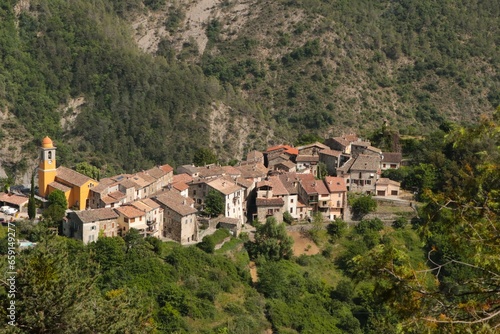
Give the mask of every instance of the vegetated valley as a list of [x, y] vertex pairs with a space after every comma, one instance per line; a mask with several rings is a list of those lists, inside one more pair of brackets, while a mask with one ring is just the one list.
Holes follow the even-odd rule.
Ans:
[[[318, 246], [319, 253], [292, 254], [292, 242], [284, 226], [271, 220], [258, 223], [254, 240], [245, 235], [232, 239], [217, 251], [212, 246], [228, 236], [223, 230], [196, 246], [185, 247], [151, 238], [143, 239], [133, 230], [123, 237], [100, 238], [89, 245], [52, 234], [50, 221], [22, 222], [15, 226], [16, 236], [38, 243], [35, 247], [16, 254], [15, 326], [9, 325], [9, 283], [3, 275], [0, 284], [1, 333], [260, 333], [495, 333], [500, 325], [499, 283], [500, 137], [499, 41], [500, 7], [496, 1], [324, 1], [314, 0], [169, 2], [164, 0], [90, 1], [5, 0], [0, 4], [0, 80], [2, 168], [10, 178], [30, 173], [41, 137], [49, 134], [56, 142], [59, 164], [70, 166], [84, 160], [101, 169], [104, 175], [137, 170], [161, 163], [176, 165], [191, 162], [196, 150], [209, 147], [222, 160], [241, 159], [246, 151], [279, 142], [298, 143], [352, 130], [381, 144], [387, 134], [410, 135], [401, 147], [410, 165], [389, 173], [408, 190], [417, 189], [418, 216], [410, 220], [404, 213], [390, 227], [377, 219], [365, 219], [352, 226], [343, 221], [324, 222], [318, 217], [306, 236]], [[8, 273], [9, 228], [0, 227], [0, 272]], [[378, 132], [386, 119], [389, 125], [388, 132]]]

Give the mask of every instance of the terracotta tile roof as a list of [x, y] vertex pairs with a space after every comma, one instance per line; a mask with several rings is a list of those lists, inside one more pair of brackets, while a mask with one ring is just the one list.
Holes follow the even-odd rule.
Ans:
[[70, 185], [79, 186], [79, 187], [83, 185], [87, 182], [89, 181], [93, 181], [97, 185], [98, 182], [87, 176], [70, 169], [63, 166], [61, 166], [57, 168], [57, 173], [56, 180], [59, 179]]
[[72, 188], [56, 181], [49, 183], [49, 186], [55, 189], [60, 190], [63, 192], [66, 192], [71, 190]]
[[340, 151], [330, 149], [326, 149], [319, 152], [320, 155], [327, 155], [331, 156], [340, 157], [340, 155], [343, 153]]
[[158, 167], [153, 167], [153, 168], [146, 170], [146, 173], [151, 176], [155, 178], [155, 179], [159, 179], [167, 174], [164, 170]]
[[233, 182], [220, 178], [221, 179], [216, 179], [211, 181], [206, 184], [210, 186], [210, 187], [220, 192], [225, 195], [228, 195], [236, 192], [237, 191], [242, 190], [242, 187], [238, 185]]
[[110, 178], [116, 182], [120, 182], [126, 179], [128, 179], [133, 175], [129, 174], [119, 174], [111, 177]]
[[173, 192], [168, 192], [168, 193], [156, 196], [154, 199], [156, 201], [160, 204], [177, 213], [183, 216], [185, 216], [199, 212], [191, 206], [193, 202], [192, 199], [186, 198], [177, 193]]
[[283, 206], [284, 204], [284, 202], [282, 198], [256, 198], [256, 203], [257, 207], [268, 206]]
[[393, 185], [399, 187], [400, 187], [400, 182], [395, 181], [388, 178], [380, 178], [376, 183], [376, 185]]
[[354, 164], [355, 160], [355, 159], [351, 157], [349, 160], [344, 163], [341, 167], [337, 168], [338, 171], [342, 171], [346, 173], [350, 170], [351, 166]]
[[197, 167], [193, 165], [184, 165], [177, 167], [177, 169], [178, 173], [180, 169], [184, 170], [181, 172], [185, 173], [184, 169], [185, 170], [189, 173], [187, 174], [193, 175], [198, 173], [198, 167]]
[[141, 187], [136, 183], [130, 179], [126, 179], [118, 183], [126, 189], [134, 188], [136, 189], [140, 189]]
[[109, 208], [98, 208], [100, 209], [95, 209], [79, 211], [75, 211], [74, 214], [84, 223], [88, 223], [95, 222], [103, 220], [115, 219], [119, 216], [113, 209]]
[[374, 152], [381, 154], [383, 152], [380, 149], [373, 146], [368, 146], [366, 149], [371, 151]]
[[268, 169], [261, 163], [255, 163], [257, 164], [252, 164], [236, 166], [235, 168], [239, 170], [241, 173], [241, 177], [248, 179], [249, 178], [255, 178], [264, 177], [268, 174]]
[[319, 142], [314, 142], [316, 143], [313, 143], [296, 147], [296, 148], [299, 152], [305, 149], [311, 148], [314, 147], [318, 147], [320, 149], [326, 149], [330, 148], [328, 146], [323, 144]]
[[131, 179], [135, 182], [136, 182], [136, 178], [138, 177], [142, 179], [145, 185], [146, 186], [147, 186], [155, 182], [156, 180], [157, 179], [144, 172], [140, 172], [131, 177]]
[[211, 177], [221, 176], [225, 174], [225, 172], [223, 168], [219, 166], [215, 165], [206, 165], [208, 166], [198, 167], [198, 170], [197, 168], [200, 177], [210, 178]]
[[145, 203], [144, 202], [144, 201], [139, 200], [131, 203], [129, 204], [140, 210], [144, 212], [148, 212], [154, 210], [150, 206]]
[[371, 146], [371, 143], [367, 141], [356, 141], [351, 143], [352, 146], [358, 146], [367, 148], [367, 147]]
[[339, 192], [346, 192], [347, 190], [346, 186], [345, 181], [343, 178], [339, 177], [335, 177], [327, 176], [324, 181], [330, 193]]
[[168, 164], [165, 164], [158, 167], [161, 169], [166, 173], [174, 172], [173, 171], [173, 167]]
[[193, 177], [188, 174], [184, 173], [176, 175], [173, 176], [173, 183], [181, 182], [185, 183], [189, 183], [189, 182], [193, 181]]
[[19, 206], [22, 206], [26, 204], [29, 200], [29, 198], [24, 196], [21, 196], [13, 194], [7, 194], [3, 192], [2, 192], [0, 196], [0, 201]]
[[276, 168], [280, 165], [282, 165], [288, 169], [292, 169], [297, 166], [296, 165], [296, 164], [289, 160], [281, 162], [280, 162], [274, 165], [275, 169]]
[[372, 171], [377, 172], [380, 168], [380, 163], [381, 159], [380, 156], [373, 156], [360, 154], [355, 160], [350, 169], [352, 171]]
[[101, 198], [101, 201], [107, 205], [110, 204], [114, 203], [118, 203], [119, 201], [118, 199], [108, 196], [106, 196]]
[[293, 185], [293, 183], [299, 184], [300, 180], [295, 172], [291, 172], [293, 173], [286, 173], [278, 176], [289, 194], [299, 194], [297, 189], [298, 188]]
[[400, 163], [402, 160], [402, 154], [397, 152], [383, 152], [382, 156], [383, 156], [382, 162], [386, 162], [391, 163], [391, 162], [396, 163]]
[[108, 190], [109, 186], [116, 183], [117, 182], [110, 178], [105, 178], [100, 180], [98, 185], [90, 189], [94, 192], [97, 193], [101, 193]]
[[282, 149], [285, 153], [292, 155], [298, 155], [299, 152], [298, 152], [297, 148], [292, 147], [288, 145], [278, 145], [271, 147], [267, 148], [266, 152], [270, 152]]
[[159, 208], [160, 206], [159, 204], [150, 198], [144, 198], [146, 199], [142, 199], [141, 201], [148, 206], [153, 209]]
[[175, 189], [181, 192], [189, 188], [189, 187], [186, 183], [180, 182], [175, 182], [177, 183], [173, 183], [172, 186]]
[[246, 159], [247, 161], [251, 161], [260, 160], [264, 157], [262, 152], [256, 150], [252, 150], [254, 151], [251, 151], [247, 154]]
[[325, 185], [323, 181], [320, 180], [316, 180], [312, 174], [298, 174], [298, 176], [301, 180], [301, 185], [304, 190], [308, 195], [313, 194], [327, 195], [330, 193], [329, 192]]
[[237, 176], [241, 175], [241, 171], [232, 166], [222, 166], [222, 168], [225, 174], [235, 176]]
[[350, 143], [350, 141], [342, 137], [335, 137], [330, 139], [345, 147], [347, 147]]
[[298, 155], [296, 159], [297, 162], [318, 162], [319, 160], [319, 156], [317, 155]]
[[239, 177], [235, 179], [236, 184], [237, 184], [247, 189], [251, 187], [254, 183], [255, 182], [251, 179], [246, 179], [241, 177]]
[[115, 209], [117, 212], [127, 218], [134, 218], [144, 216], [145, 214], [144, 212], [138, 209], [133, 206], [129, 205], [124, 205], [126, 206], [121, 206]]
[[306, 207], [308, 206], [299, 199], [297, 201], [297, 208], [301, 208]]
[[240, 220], [237, 218], [225, 217], [221, 217], [217, 219], [218, 224], [219, 223], [222, 223], [234, 225], [238, 225], [240, 224]]
[[256, 187], [258, 188], [265, 187], [272, 187], [271, 182], [268, 180], [262, 180], [264, 181], [260, 181], [256, 183]]
[[119, 191], [114, 191], [116, 192], [109, 193], [108, 196], [114, 198], [118, 200], [126, 197], [126, 194], [123, 193]]
[[269, 181], [271, 184], [274, 196], [283, 195], [288, 195], [289, 193], [279, 177], [280, 176], [271, 176], [270, 178], [269, 176]]

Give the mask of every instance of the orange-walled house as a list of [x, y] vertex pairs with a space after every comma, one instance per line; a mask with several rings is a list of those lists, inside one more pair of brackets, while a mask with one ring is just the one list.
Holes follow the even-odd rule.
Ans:
[[61, 190], [65, 195], [68, 202], [68, 208], [75, 208], [78, 210], [85, 210], [89, 205], [89, 199], [90, 189], [99, 184], [98, 181], [91, 178], [66, 167], [62, 166], [56, 167], [56, 147], [53, 146], [53, 142], [49, 137], [45, 137], [42, 142], [38, 172], [38, 176], [39, 196], [46, 197], [56, 189]]

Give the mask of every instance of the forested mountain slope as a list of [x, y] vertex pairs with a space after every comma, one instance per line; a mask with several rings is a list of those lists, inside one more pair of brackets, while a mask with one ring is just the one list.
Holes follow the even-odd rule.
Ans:
[[[222, 159], [239, 158], [250, 148], [262, 149], [270, 142], [294, 141], [304, 131], [322, 136], [350, 130], [367, 133], [386, 119], [406, 133], [416, 133], [450, 119], [457, 121], [474, 121], [482, 113], [490, 113], [500, 101], [499, 49], [500, 6], [495, 0], [454, 2], [414, 1], [335, 1], [299, 0], [277, 1], [209, 1], [176, 2], [161, 0], [66, 1], [28, 0], [3, 0], [0, 9], [0, 100], [3, 112], [15, 115], [20, 126], [26, 128], [32, 141], [23, 145], [23, 151], [32, 153], [43, 135], [53, 136], [58, 146], [59, 161], [69, 165], [84, 159], [110, 172], [119, 169], [131, 171], [166, 162], [173, 164], [188, 163], [197, 148], [211, 146]], [[22, 146], [14, 137], [15, 129], [2, 125], [3, 146]]]

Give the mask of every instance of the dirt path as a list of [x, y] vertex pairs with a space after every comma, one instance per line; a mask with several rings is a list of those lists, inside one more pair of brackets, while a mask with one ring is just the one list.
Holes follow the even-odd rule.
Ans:
[[258, 281], [257, 270], [256, 265], [254, 261], [250, 261], [249, 263], [249, 267], [251, 276], [252, 282], [255, 283]]

